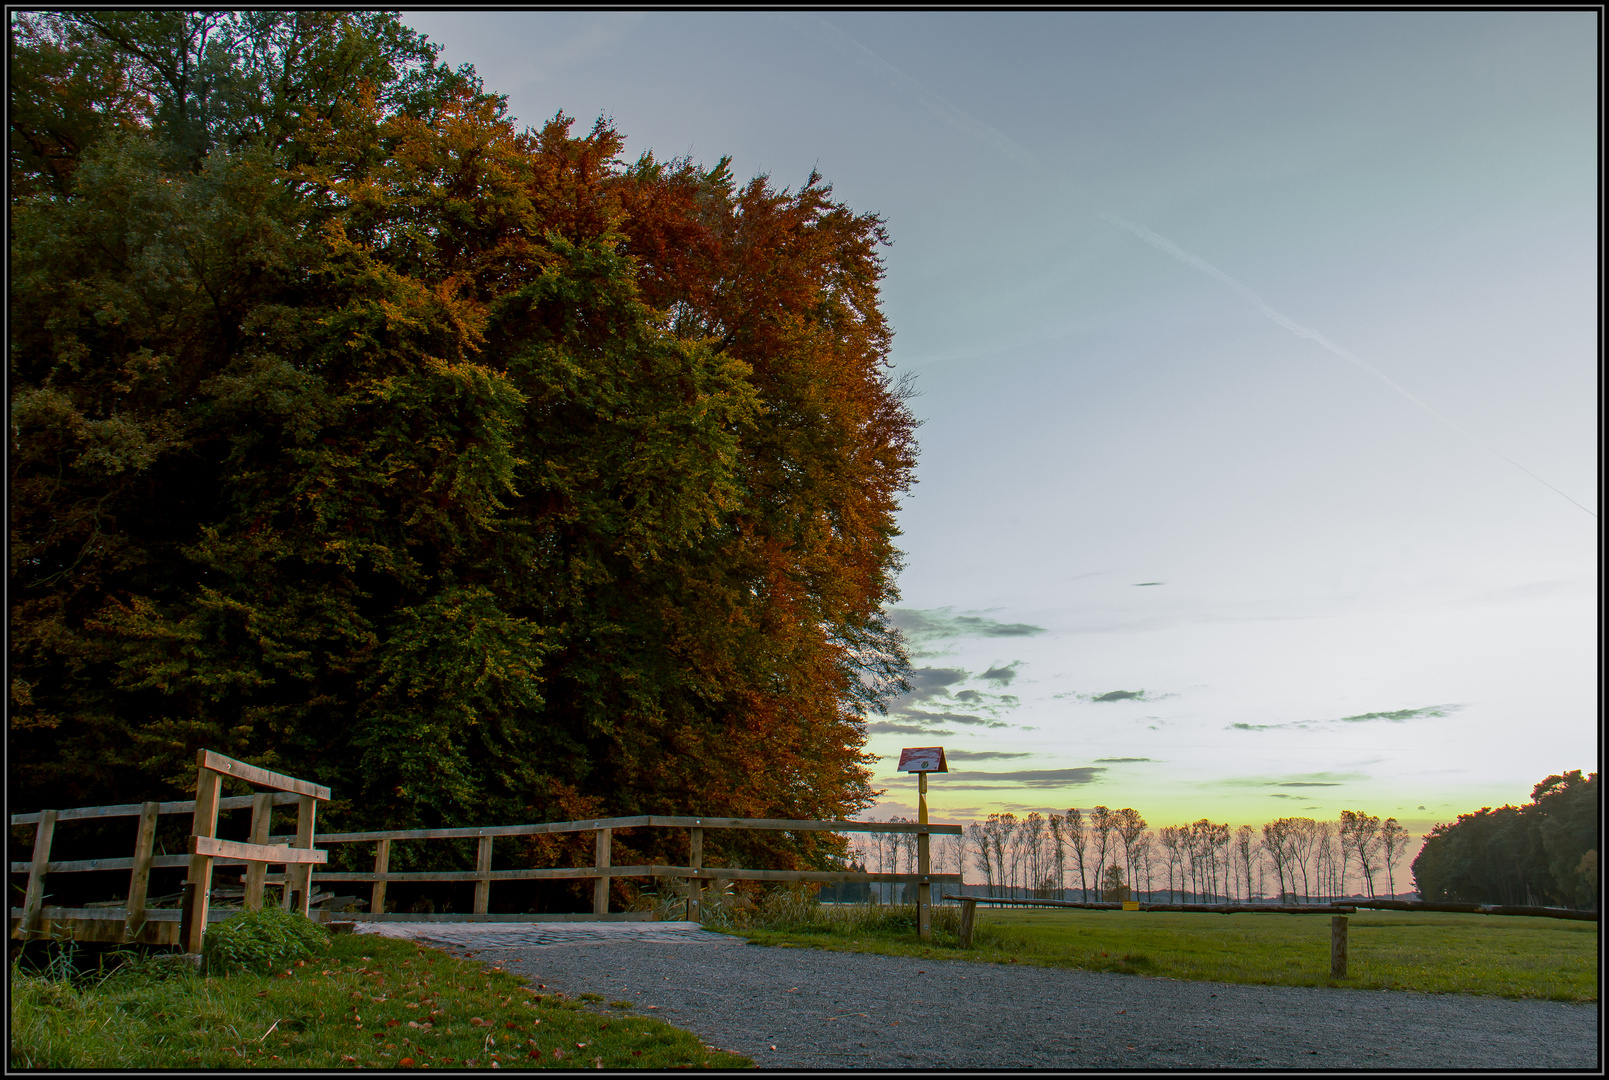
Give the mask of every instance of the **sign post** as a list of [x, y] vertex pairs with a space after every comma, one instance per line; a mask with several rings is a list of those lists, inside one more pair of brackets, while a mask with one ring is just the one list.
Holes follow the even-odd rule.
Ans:
[[[927, 778], [928, 772], [948, 772], [943, 747], [920, 748], [906, 748], [902, 750], [899, 766], [901, 771], [918, 773], [919, 783], [918, 824], [928, 825]], [[917, 833], [918, 849], [918, 873], [920, 877], [917, 893], [919, 939], [931, 942], [932, 933], [931, 929], [930, 834], [924, 830]]]

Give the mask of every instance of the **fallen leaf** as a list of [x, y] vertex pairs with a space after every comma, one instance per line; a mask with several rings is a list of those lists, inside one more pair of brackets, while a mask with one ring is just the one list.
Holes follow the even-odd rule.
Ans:
[[408, 1067], [412, 1066], [414, 1063], [414, 1059], [410, 1057], [403, 1057], [398, 1062], [399, 1066]]

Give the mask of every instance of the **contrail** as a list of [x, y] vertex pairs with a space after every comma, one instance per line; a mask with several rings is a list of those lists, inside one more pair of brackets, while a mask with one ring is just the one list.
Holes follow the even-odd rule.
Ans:
[[[1251, 301], [1266, 318], [1300, 338], [1307, 339], [1371, 375], [1455, 431], [1537, 481], [1596, 519], [1599, 515], [1513, 459], [1505, 455], [1407, 390], [1376, 368], [1311, 328], [1304, 326], [1270, 306], [1259, 294], [1223, 271], [1148, 228], [1111, 213], [1101, 210], [1098, 216], [1175, 259], [1210, 276]], [[919, 102], [943, 123], [982, 142], [1015, 161], [1045, 173], [1046, 169], [1037, 156], [1006, 134], [968, 114], [821, 17], [812, 15], [809, 20], [836, 48]], [[1061, 182], [1087, 198], [1090, 192], [1064, 177]]]

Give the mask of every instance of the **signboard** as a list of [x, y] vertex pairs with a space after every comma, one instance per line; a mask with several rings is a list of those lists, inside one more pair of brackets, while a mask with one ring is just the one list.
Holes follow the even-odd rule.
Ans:
[[1122, 901], [1122, 909], [1126, 911], [1138, 911], [1140, 906], [1138, 901]]
[[899, 771], [920, 773], [948, 771], [943, 747], [903, 748], [898, 767]]

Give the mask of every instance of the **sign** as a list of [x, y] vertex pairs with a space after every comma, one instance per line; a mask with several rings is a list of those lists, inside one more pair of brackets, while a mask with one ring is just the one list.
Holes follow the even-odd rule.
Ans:
[[1140, 906], [1138, 901], [1122, 901], [1122, 910], [1129, 911], [1138, 911]]
[[943, 747], [903, 748], [898, 767], [899, 771], [920, 773], [948, 771]]

